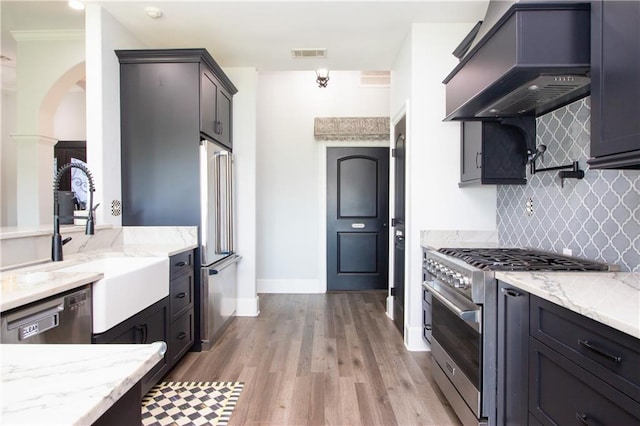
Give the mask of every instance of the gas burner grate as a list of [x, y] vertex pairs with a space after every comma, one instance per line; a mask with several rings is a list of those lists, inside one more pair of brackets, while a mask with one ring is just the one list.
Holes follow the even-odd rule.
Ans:
[[559, 255], [552, 253], [520, 248], [442, 248], [438, 252], [461, 259], [473, 266], [483, 270], [496, 271], [607, 271], [611, 269], [609, 265], [571, 257]]

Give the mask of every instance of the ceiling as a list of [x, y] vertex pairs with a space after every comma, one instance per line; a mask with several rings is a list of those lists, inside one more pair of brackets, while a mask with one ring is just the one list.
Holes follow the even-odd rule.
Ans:
[[[334, 70], [389, 70], [413, 22], [465, 22], [474, 23], [483, 18], [489, 0], [363, 1], [310, 1], [304, 0], [272, 1], [219, 0], [207, 1], [89, 1], [85, 2], [99, 4], [149, 48], [205, 47], [222, 67], [255, 67], [260, 70], [311, 70], [322, 66]], [[3, 43], [2, 54], [15, 60], [15, 44], [8, 31], [19, 30], [84, 29], [84, 12], [71, 10], [65, 1], [2, 1], [1, 5]], [[323, 59], [292, 59], [291, 52], [292, 48], [327, 48], [327, 57]], [[158, 19], [150, 19], [143, 10], [148, 6], [160, 7], [164, 15]]]

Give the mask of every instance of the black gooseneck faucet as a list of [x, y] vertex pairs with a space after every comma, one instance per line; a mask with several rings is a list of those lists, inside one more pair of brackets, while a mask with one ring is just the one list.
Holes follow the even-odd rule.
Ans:
[[72, 168], [76, 168], [82, 170], [88, 178], [89, 184], [89, 202], [87, 216], [74, 216], [74, 218], [86, 218], [85, 235], [94, 235], [94, 212], [99, 204], [93, 207], [93, 193], [95, 189], [92, 175], [88, 168], [82, 164], [78, 163], [67, 163], [60, 167], [54, 179], [53, 191], [54, 199], [54, 226], [52, 240], [52, 252], [51, 257], [52, 261], [63, 261], [63, 253], [62, 249], [63, 245], [69, 242], [72, 238], [68, 237], [63, 240], [60, 231], [60, 222], [59, 209], [58, 192], [60, 179], [64, 172]]

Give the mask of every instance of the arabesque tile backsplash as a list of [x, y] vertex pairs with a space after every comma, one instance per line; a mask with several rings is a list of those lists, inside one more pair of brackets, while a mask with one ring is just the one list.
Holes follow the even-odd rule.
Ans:
[[565, 165], [577, 160], [586, 174], [583, 180], [566, 179], [562, 188], [557, 171], [539, 172], [531, 176], [527, 168], [527, 185], [499, 185], [497, 191], [497, 223], [499, 240], [502, 245], [525, 247], [562, 253], [565, 248], [570, 249], [575, 256], [619, 265], [622, 271], [640, 272], [640, 170], [589, 170], [586, 161], [589, 157], [590, 129], [590, 98], [588, 97], [536, 119], [537, 143], [547, 145], [547, 150], [542, 161], [538, 160], [538, 168]]

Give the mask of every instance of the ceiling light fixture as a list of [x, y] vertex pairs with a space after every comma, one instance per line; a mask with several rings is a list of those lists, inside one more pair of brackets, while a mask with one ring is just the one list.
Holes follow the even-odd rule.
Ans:
[[79, 0], [69, 0], [68, 3], [69, 7], [76, 10], [84, 10], [85, 8], [85, 6], [83, 2]]
[[316, 81], [318, 85], [318, 87], [323, 88], [327, 87], [327, 84], [330, 78], [329, 77], [329, 70], [324, 68], [316, 70], [316, 77], [317, 75]]
[[155, 19], [162, 17], [163, 13], [161, 9], [154, 7], [150, 6], [145, 8], [145, 12], [150, 18]]

